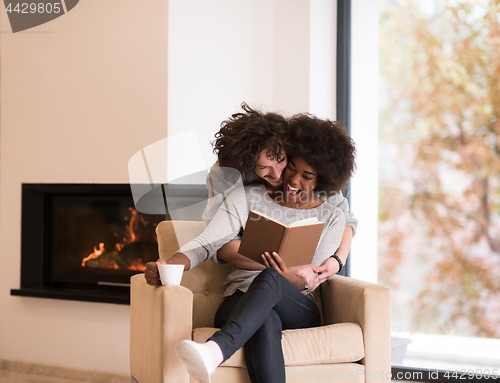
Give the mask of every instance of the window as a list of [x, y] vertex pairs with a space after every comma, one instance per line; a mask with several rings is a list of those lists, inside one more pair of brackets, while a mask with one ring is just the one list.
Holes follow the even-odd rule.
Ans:
[[500, 371], [500, 209], [500, 7], [499, 1], [476, 0], [380, 0], [379, 19], [380, 74], [379, 121], [379, 169], [378, 282], [390, 286], [392, 294], [393, 365], [448, 370], [463, 369], [498, 375]]

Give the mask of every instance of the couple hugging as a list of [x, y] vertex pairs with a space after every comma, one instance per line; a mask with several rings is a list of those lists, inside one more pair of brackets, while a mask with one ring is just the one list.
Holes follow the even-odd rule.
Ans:
[[[229, 262], [234, 266], [226, 281], [225, 298], [216, 313], [214, 323], [220, 329], [204, 345], [186, 340], [176, 345], [177, 356], [183, 361], [192, 377], [199, 382], [206, 383], [219, 365], [244, 345], [248, 372], [252, 382], [285, 382], [285, 369], [281, 344], [281, 330], [320, 326], [320, 313], [312, 298], [314, 289], [341, 270], [346, 260], [357, 223], [340, 191], [346, 185], [355, 167], [355, 145], [340, 123], [321, 119], [308, 114], [299, 114], [287, 119], [275, 113], [262, 113], [242, 103], [243, 110], [222, 123], [213, 145], [218, 158], [207, 179], [210, 199], [203, 216], [208, 225], [201, 235], [182, 246], [167, 263], [184, 265], [184, 270], [189, 270], [210, 257], [216, 262]], [[311, 264], [288, 267], [276, 252], [262, 254], [263, 265], [237, 253], [241, 236], [251, 209], [278, 217], [286, 225], [313, 216], [325, 224]], [[152, 285], [160, 285], [157, 265], [166, 261], [147, 263], [145, 274], [147, 282]], [[236, 188], [234, 174], [224, 169], [236, 169], [245, 186]]]

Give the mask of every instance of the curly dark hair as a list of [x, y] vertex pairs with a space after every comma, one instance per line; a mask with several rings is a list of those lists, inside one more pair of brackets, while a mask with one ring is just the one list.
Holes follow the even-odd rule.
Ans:
[[288, 124], [286, 119], [282, 116], [276, 113], [266, 113], [253, 109], [244, 102], [241, 105], [244, 112], [233, 114], [228, 120], [221, 122], [221, 128], [215, 135], [215, 140], [211, 142], [213, 147], [213, 151], [218, 157], [219, 165], [221, 166], [234, 168], [245, 174], [254, 170], [257, 159], [262, 150], [267, 149], [269, 158], [278, 159], [283, 149], [283, 143], [286, 138]]
[[335, 121], [320, 119], [313, 115], [307, 114], [296, 114], [289, 119], [288, 135], [285, 147], [288, 157], [297, 156], [302, 158], [317, 171], [318, 184], [315, 190], [319, 192], [324, 192], [329, 196], [333, 193], [341, 190], [348, 182], [356, 167], [355, 161], [356, 149], [353, 141], [342, 124]]

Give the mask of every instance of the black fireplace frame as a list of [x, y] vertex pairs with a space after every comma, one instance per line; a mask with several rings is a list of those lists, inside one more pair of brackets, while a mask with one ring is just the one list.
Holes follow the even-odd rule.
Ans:
[[[21, 242], [21, 281], [19, 289], [11, 289], [11, 295], [17, 296], [95, 302], [121, 304], [130, 304], [130, 285], [109, 283], [92, 285], [75, 283], [50, 284], [49, 279], [49, 268], [47, 254], [49, 250], [48, 238], [49, 234], [47, 223], [50, 215], [49, 200], [52, 195], [69, 195], [131, 196], [131, 186], [127, 184], [22, 184]], [[186, 199], [193, 201], [207, 201], [207, 188], [203, 185], [161, 185], [164, 200], [169, 198]], [[166, 210], [165, 219], [170, 219], [168, 212]], [[23, 240], [29, 237], [29, 241]]]

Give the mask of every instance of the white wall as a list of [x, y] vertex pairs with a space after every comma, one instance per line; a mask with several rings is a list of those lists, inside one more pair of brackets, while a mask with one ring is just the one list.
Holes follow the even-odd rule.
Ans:
[[129, 306], [78, 302], [10, 296], [10, 289], [20, 287], [20, 243], [21, 183], [67, 183], [80, 182], [103, 183], [128, 183], [127, 162], [135, 151], [167, 134], [167, 11], [167, 4], [162, 0], [151, 0], [148, 7], [137, 7], [136, 2], [117, 0], [87, 0], [81, 2], [66, 15], [31, 30], [14, 34], [8, 32], [9, 24], [2, 4], [1, 17], [1, 166], [0, 177], [0, 358], [68, 367], [128, 373], [129, 333]]
[[258, 0], [250, 2], [239, 0], [229, 0], [191, 1], [171, 0], [169, 23], [169, 135], [192, 129], [198, 134], [207, 166], [211, 166], [215, 159], [210, 144], [214, 134], [219, 130], [221, 122], [232, 114], [241, 110], [239, 106], [244, 100], [252, 106], [268, 111], [278, 111], [286, 115], [309, 111], [309, 62], [310, 52], [309, 15], [310, 1], [298, 0]]
[[311, 0], [310, 15], [310, 56], [309, 60], [310, 64], [309, 77], [309, 112], [314, 114], [321, 118], [336, 119], [336, 87], [331, 85], [336, 83], [337, 16], [337, 2], [329, 0]]
[[0, 226], [0, 359], [6, 359], [128, 374], [129, 330], [129, 306], [16, 297], [10, 296], [10, 289], [20, 287], [20, 184], [29, 182], [54, 183], [84, 182], [103, 183], [128, 183], [127, 162], [137, 151], [170, 135], [196, 128], [207, 164], [211, 164], [213, 157], [209, 144], [221, 121], [237, 110], [242, 100], [266, 110], [280, 110], [288, 115], [308, 110], [310, 101], [310, 20], [309, 1], [177, 0], [165, 0], [149, 0], [146, 7], [129, 0], [87, 0], [81, 2], [68, 14], [44, 25], [16, 34], [8, 33], [8, 21], [2, 3], [1, 22]]
[[273, 15], [272, 2], [264, 0], [249, 2], [229, 0], [196, 1], [170, 0], [169, 35], [168, 53], [169, 57], [169, 136], [189, 130], [196, 129], [207, 165], [210, 166], [214, 161], [210, 143], [221, 122], [239, 109], [240, 102], [245, 101], [254, 106], [272, 108], [273, 84]]

